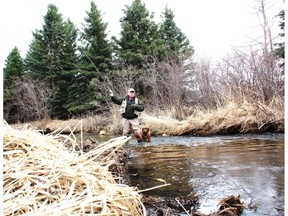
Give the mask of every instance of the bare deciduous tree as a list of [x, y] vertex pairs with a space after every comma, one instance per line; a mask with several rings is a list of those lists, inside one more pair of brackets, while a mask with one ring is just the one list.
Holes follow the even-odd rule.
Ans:
[[185, 105], [185, 80], [187, 77], [186, 71], [189, 67], [187, 63], [176, 60], [171, 59], [167, 59], [164, 61], [160, 61], [154, 60], [153, 64], [147, 64], [147, 76], [143, 76], [142, 79], [143, 85], [149, 90], [150, 98], [152, 102], [154, 109], [153, 111], [155, 112], [155, 108], [170, 110], [173, 117], [177, 119], [182, 119], [183, 106]]
[[40, 120], [41, 119], [49, 118], [49, 100], [51, 92], [47, 85], [43, 82], [22, 77], [20, 80], [20, 78], [14, 79], [12, 84], [14, 89], [13, 94], [11, 94], [11, 101], [18, 111], [18, 113], [22, 121]]
[[241, 102], [245, 98], [253, 102], [257, 101], [267, 104], [276, 98], [282, 100], [283, 100], [284, 91], [283, 86], [283, 77], [281, 74], [281, 70], [277, 64], [277, 60], [273, 52], [273, 39], [269, 19], [267, 15], [267, 0], [256, 0], [257, 7], [255, 7], [263, 34], [261, 38], [262, 41], [257, 41], [257, 45], [248, 45], [245, 49], [235, 48], [234, 53], [221, 60], [217, 67], [211, 67], [210, 62], [201, 59], [195, 63], [194, 70], [195, 78], [193, 78], [194, 84], [194, 95], [198, 98], [198, 102], [206, 107], [209, 106], [215, 107], [215, 104], [225, 102], [225, 100], [232, 100]]

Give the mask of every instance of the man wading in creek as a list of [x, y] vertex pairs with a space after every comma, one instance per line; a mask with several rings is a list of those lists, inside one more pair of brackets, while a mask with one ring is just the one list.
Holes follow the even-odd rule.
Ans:
[[120, 111], [122, 118], [123, 136], [128, 136], [131, 130], [131, 128], [139, 144], [143, 142], [141, 134], [141, 129], [140, 129], [138, 117], [143, 110], [144, 110], [144, 106], [135, 95], [135, 90], [131, 87], [128, 91], [128, 95], [127, 95], [122, 99], [118, 99], [118, 98], [114, 96], [113, 91], [109, 90], [111, 98], [114, 103], [118, 105], [121, 105]]

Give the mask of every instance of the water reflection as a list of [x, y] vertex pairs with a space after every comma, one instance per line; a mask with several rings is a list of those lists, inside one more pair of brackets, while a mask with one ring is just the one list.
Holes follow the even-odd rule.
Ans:
[[201, 137], [153, 137], [152, 142], [141, 146], [132, 141], [126, 146], [130, 151], [130, 155], [129, 164], [137, 171], [138, 175], [131, 177], [131, 184], [142, 189], [152, 187], [158, 184], [155, 179], [160, 178], [171, 184], [170, 186], [148, 192], [152, 195], [174, 197], [182, 195], [187, 195], [193, 192], [197, 192], [199, 196], [201, 205], [199, 210], [203, 213], [209, 213], [217, 209], [217, 205], [220, 199], [239, 194], [246, 207], [243, 215], [283, 215], [284, 207], [284, 134], [269, 134], [267, 135], [252, 135]]

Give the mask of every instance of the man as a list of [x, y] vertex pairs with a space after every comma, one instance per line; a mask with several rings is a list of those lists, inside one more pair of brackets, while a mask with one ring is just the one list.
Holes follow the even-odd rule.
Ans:
[[140, 113], [144, 110], [144, 105], [140, 103], [140, 102], [136, 96], [135, 98], [135, 91], [133, 88], [129, 88], [128, 91], [128, 95], [127, 95], [122, 99], [121, 100], [115, 97], [112, 91], [110, 89], [110, 95], [113, 102], [118, 105], [121, 105], [120, 111], [122, 118], [123, 136], [128, 136], [128, 135], [132, 128], [135, 137], [140, 144], [142, 141], [141, 130], [139, 126], [139, 122], [138, 117]]

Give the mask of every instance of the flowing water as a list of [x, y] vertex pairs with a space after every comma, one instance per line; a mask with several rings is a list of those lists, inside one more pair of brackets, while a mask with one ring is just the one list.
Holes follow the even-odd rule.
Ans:
[[284, 215], [284, 134], [264, 134], [262, 135], [244, 135], [197, 137], [186, 136], [176, 137], [152, 137], [151, 143], [138, 144], [135, 139], [130, 140], [125, 147], [129, 152], [128, 163], [137, 169], [137, 172], [133, 178], [133, 169], [131, 172], [131, 184], [141, 189], [150, 188], [160, 183], [155, 180], [161, 178], [172, 185], [149, 191], [148, 194], [154, 196], [170, 197], [185, 196], [195, 192], [198, 195], [200, 204], [197, 211], [206, 214], [217, 211], [217, 205], [221, 199], [229, 197], [231, 195], [236, 196], [240, 195], [240, 199], [244, 204], [245, 208], [242, 215]]

